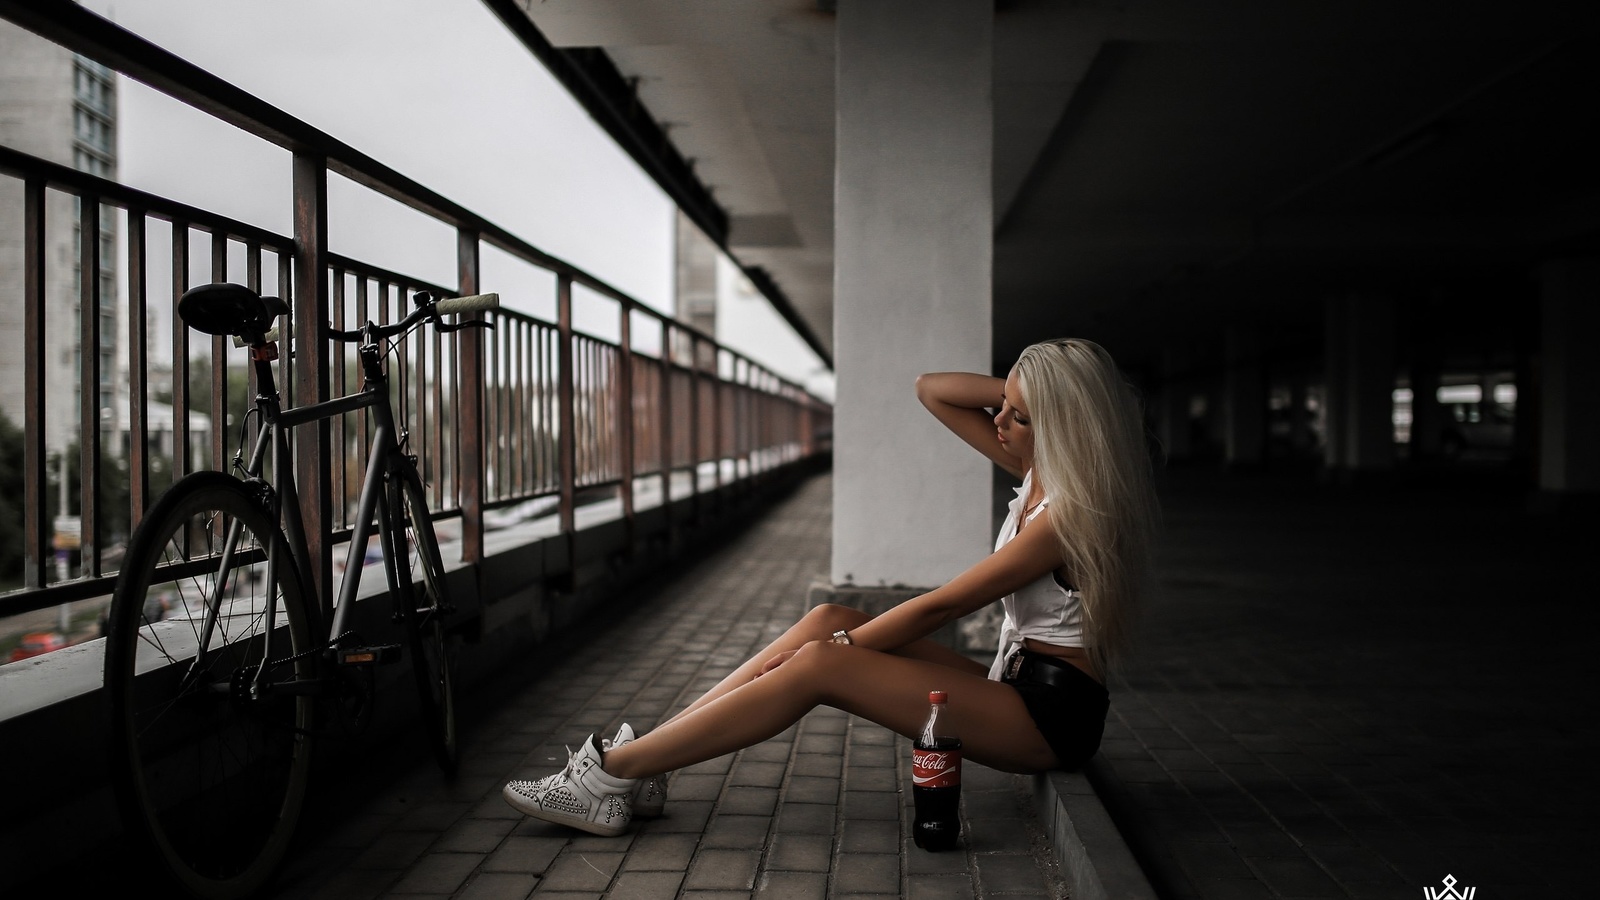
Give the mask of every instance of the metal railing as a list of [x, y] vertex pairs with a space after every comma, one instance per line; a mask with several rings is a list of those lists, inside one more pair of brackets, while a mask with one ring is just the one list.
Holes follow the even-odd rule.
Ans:
[[[497, 290], [480, 278], [480, 249], [486, 244], [555, 276], [555, 322], [502, 308], [485, 314], [494, 331], [467, 330], [448, 342], [429, 329], [398, 344], [406, 375], [395, 383], [435, 510], [451, 520], [465, 562], [483, 558], [486, 512], [548, 497], [562, 531], [573, 532], [580, 494], [611, 492], [631, 525], [639, 480], [657, 478], [663, 503], [762, 474], [826, 449], [832, 410], [807, 392], [693, 328], [672, 319], [266, 103], [74, 5], [0, 3], [1, 16], [293, 152], [293, 235], [283, 235], [0, 146], [0, 181], [20, 182], [24, 203], [23, 282], [22, 568], [20, 585], [0, 594], [0, 619], [110, 594], [121, 544], [166, 483], [197, 469], [226, 469], [252, 393], [242, 355], [222, 341], [194, 335], [172, 314], [170, 372], [150, 355], [149, 312], [198, 282], [234, 281], [290, 301], [292, 331], [277, 374], [291, 404], [312, 403], [359, 388], [354, 352], [326, 340], [321, 329], [397, 319], [417, 290], [450, 296]], [[328, 252], [327, 184], [330, 172], [349, 178], [455, 228], [458, 283], [439, 285]], [[317, 590], [332, 584], [334, 546], [349, 535], [366, 423], [357, 415], [298, 429], [292, 446]], [[77, 206], [78, 331], [77, 488], [50, 488], [52, 451], [45, 439], [55, 405], [47, 401], [47, 331], [60, 325], [46, 292], [61, 264], [47, 252], [55, 211]], [[126, 391], [103, 392], [101, 239], [119, 219], [125, 255], [127, 363]], [[617, 341], [582, 333], [572, 326], [575, 287], [605, 299], [615, 309]], [[75, 572], [60, 573], [49, 508], [55, 491], [80, 522]], [[170, 284], [170, 295], [154, 296], [151, 283]]]

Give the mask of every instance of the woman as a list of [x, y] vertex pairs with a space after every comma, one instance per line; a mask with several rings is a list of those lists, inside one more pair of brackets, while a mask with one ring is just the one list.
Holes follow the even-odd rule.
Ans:
[[[962, 739], [965, 758], [1010, 773], [1078, 767], [1097, 750], [1109, 702], [1102, 673], [1127, 640], [1128, 623], [1144, 574], [1156, 511], [1139, 402], [1107, 353], [1091, 341], [1061, 339], [1026, 348], [1006, 379], [967, 373], [931, 373], [917, 379], [918, 399], [952, 432], [1023, 482], [993, 553], [942, 587], [906, 601], [876, 617], [836, 604], [815, 607], [787, 632], [674, 717], [637, 739], [627, 724], [609, 742], [590, 735], [561, 772], [536, 781], [512, 781], [502, 795], [524, 814], [599, 834], [620, 834], [634, 815], [658, 814], [665, 796], [662, 773], [748, 747], [785, 730], [817, 705], [829, 705], [914, 738], [926, 718], [929, 691], [946, 690], [950, 723]], [[1006, 609], [997, 656], [988, 668], [926, 637], [942, 626], [997, 601]]]

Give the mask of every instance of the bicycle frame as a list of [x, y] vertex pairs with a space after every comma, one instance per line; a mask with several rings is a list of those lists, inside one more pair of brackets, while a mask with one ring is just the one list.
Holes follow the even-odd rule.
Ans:
[[[257, 379], [256, 408], [262, 419], [249, 461], [242, 467], [246, 482], [268, 486], [269, 514], [287, 530], [289, 560], [280, 560], [281, 548], [268, 548], [268, 583], [274, 583], [277, 565], [288, 562], [303, 586], [310, 586], [311, 561], [305, 556], [307, 545], [287, 436], [293, 428], [356, 411], [370, 410], [375, 422], [370, 455], [362, 486], [338, 600], [330, 609], [327, 591], [320, 594], [314, 607], [316, 639], [329, 651], [336, 636], [342, 634], [361, 583], [361, 560], [372, 535], [373, 520], [377, 521], [390, 593], [399, 604], [402, 592], [396, 538], [391, 529], [390, 508], [382, 486], [386, 476], [396, 468], [401, 447], [377, 338], [370, 336], [370, 326], [364, 329], [359, 351], [363, 366], [364, 384], [359, 391], [345, 396], [286, 410], [282, 408], [270, 364], [278, 355], [274, 342], [251, 351]], [[264, 638], [267, 643], [264, 659], [271, 659], [271, 644], [276, 626], [277, 604], [268, 604]], [[208, 610], [196, 667], [203, 661], [216, 622], [217, 610]], [[236, 527], [224, 543], [219, 580], [226, 579], [237, 538]], [[272, 482], [262, 480], [263, 467], [269, 447], [272, 455]], [[268, 667], [257, 670], [255, 686], [258, 690]]]

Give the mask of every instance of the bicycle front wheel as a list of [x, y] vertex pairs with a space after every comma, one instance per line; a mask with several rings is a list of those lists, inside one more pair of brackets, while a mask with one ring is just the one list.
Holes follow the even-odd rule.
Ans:
[[205, 898], [244, 898], [258, 893], [269, 881], [288, 848], [304, 804], [310, 769], [314, 671], [312, 628], [300, 583], [281, 531], [242, 483], [220, 472], [200, 472], [179, 481], [151, 509], [134, 534], [116, 588], [108, 621], [104, 677], [110, 713], [112, 781], [128, 830], [186, 893]]
[[406, 470], [394, 480], [391, 508], [398, 520], [395, 533], [402, 595], [400, 599], [412, 664], [419, 691], [419, 707], [437, 763], [447, 773], [455, 771], [459, 760], [452, 672], [453, 663], [444, 617], [453, 610], [441, 554], [421, 483], [413, 470]]

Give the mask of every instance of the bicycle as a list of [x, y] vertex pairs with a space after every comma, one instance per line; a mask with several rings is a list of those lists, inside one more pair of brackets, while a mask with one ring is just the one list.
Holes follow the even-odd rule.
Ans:
[[[453, 772], [459, 760], [451, 670], [443, 619], [453, 610], [439, 547], [406, 430], [397, 428], [384, 361], [395, 340], [426, 324], [448, 332], [488, 322], [442, 318], [498, 306], [497, 294], [438, 300], [425, 292], [414, 295], [415, 309], [397, 323], [342, 331], [326, 327], [329, 339], [357, 343], [364, 385], [346, 396], [295, 408], [282, 408], [271, 371], [279, 352], [273, 322], [289, 313], [286, 302], [231, 283], [193, 287], [181, 296], [177, 310], [188, 327], [249, 347], [257, 388], [232, 464], [237, 473], [198, 471], [179, 480], [152, 506], [131, 537], [110, 608], [103, 675], [109, 713], [112, 784], [128, 831], [185, 891], [203, 898], [243, 898], [267, 886], [288, 850], [308, 794], [312, 749], [331, 720], [357, 729], [370, 713], [374, 666], [410, 656], [432, 753], [444, 772]], [[289, 457], [288, 433], [294, 427], [365, 409], [374, 425], [338, 603], [310, 596], [310, 560]], [[375, 522], [396, 623], [404, 630], [407, 655], [398, 644], [366, 644], [348, 628]], [[249, 461], [243, 457], [252, 414], [258, 418]]]

